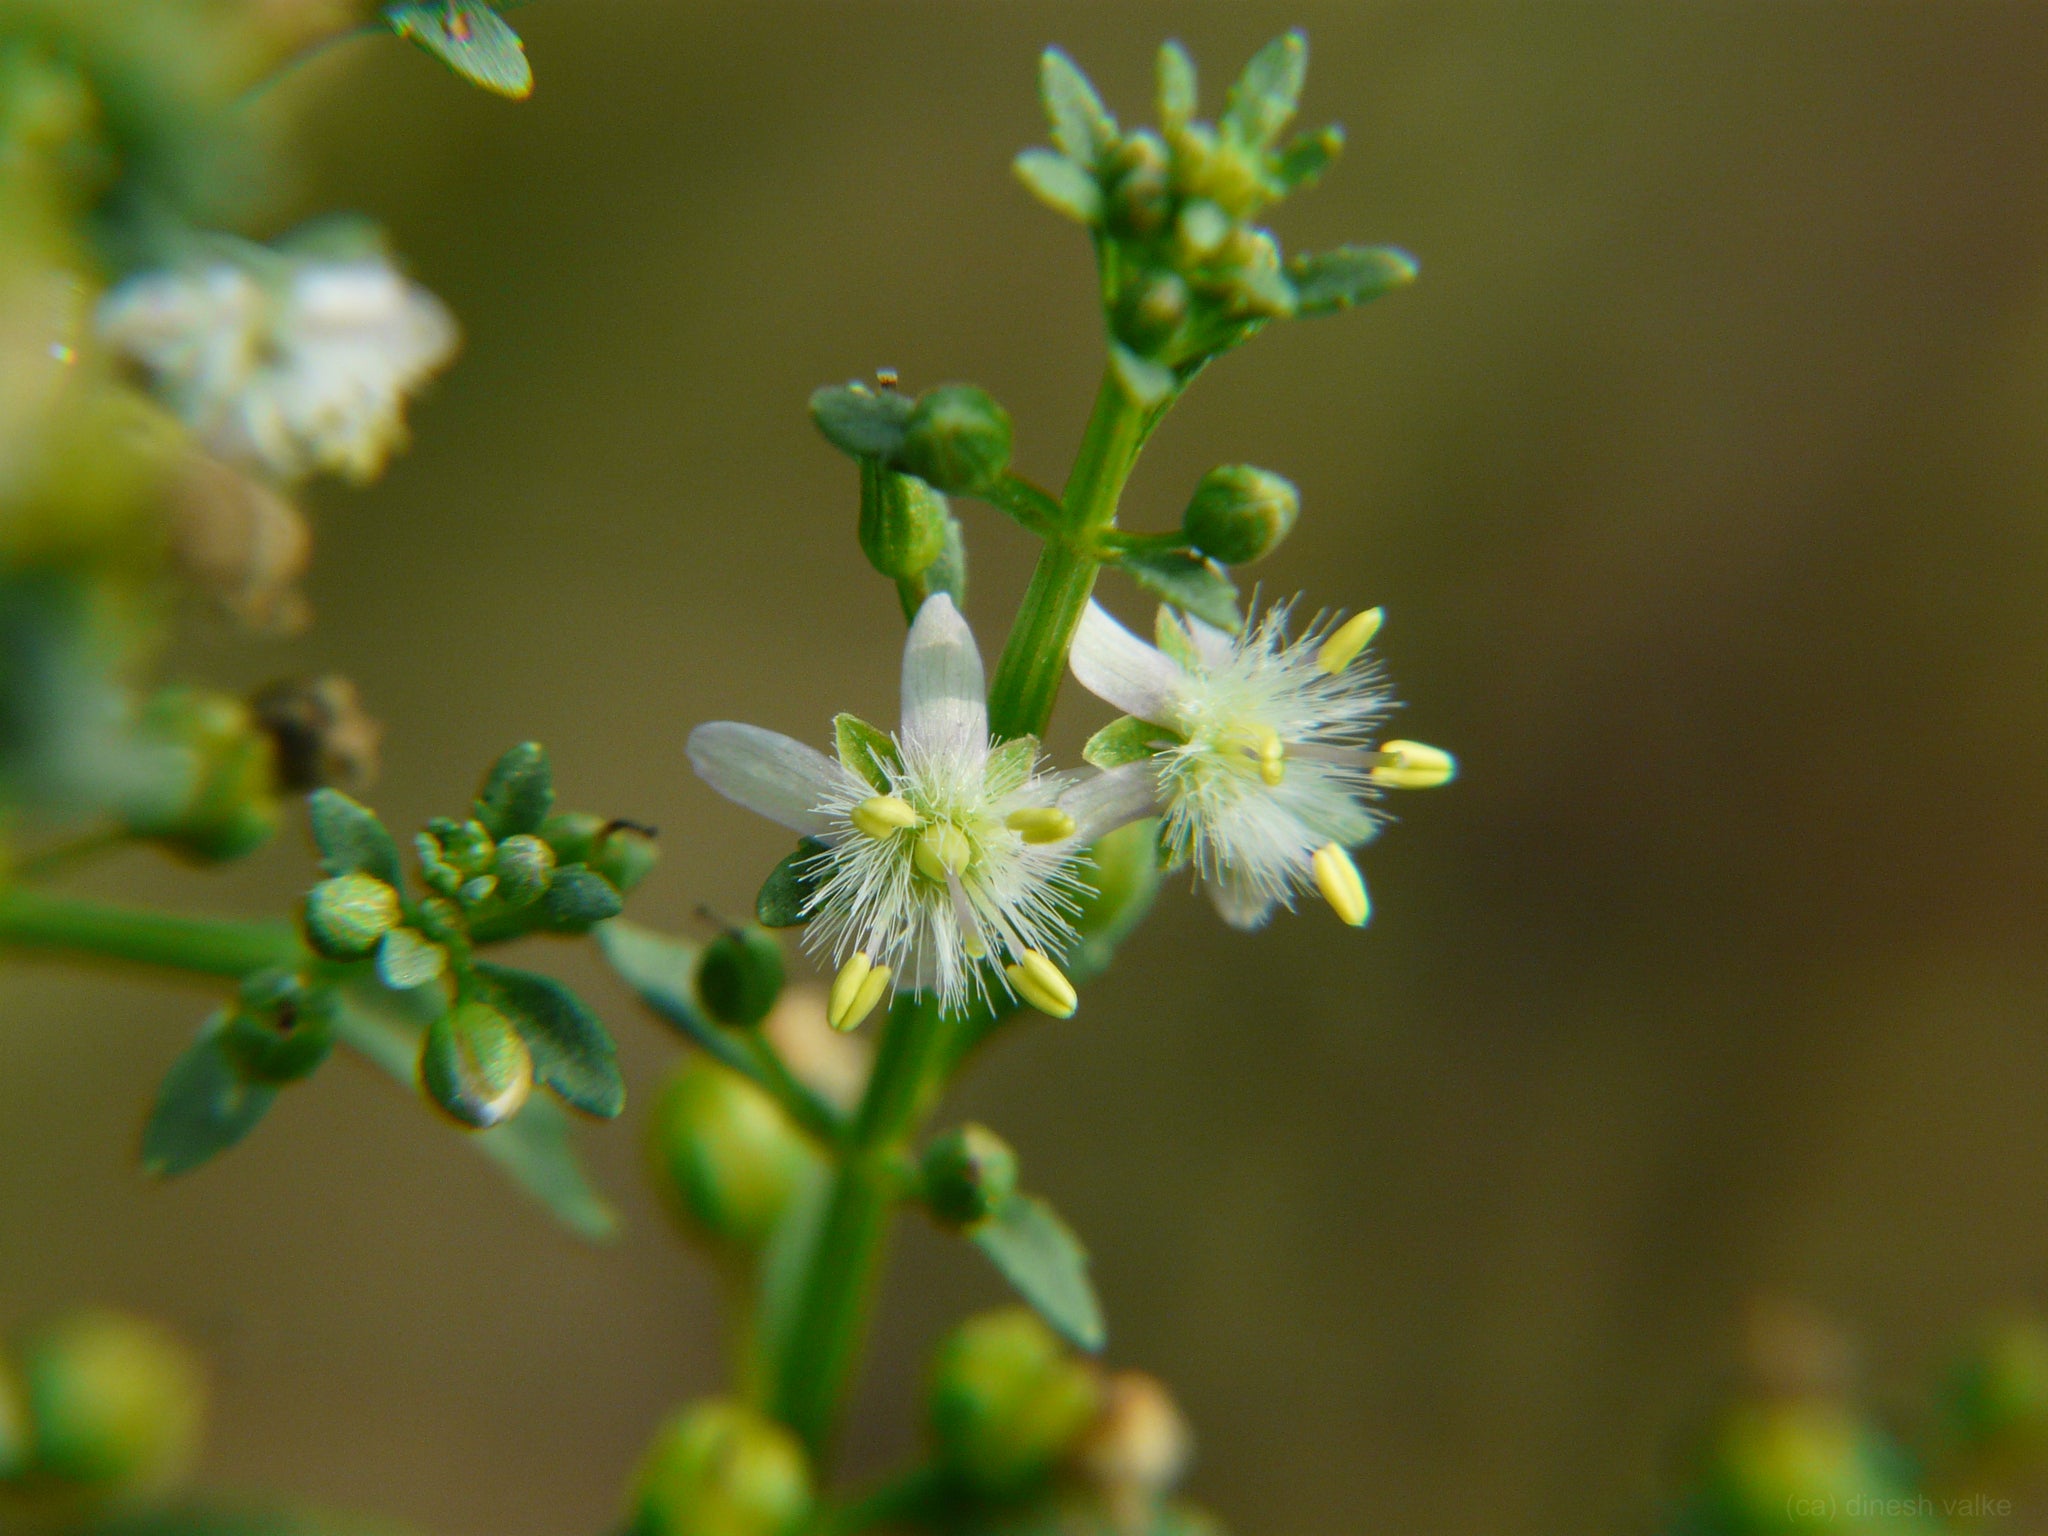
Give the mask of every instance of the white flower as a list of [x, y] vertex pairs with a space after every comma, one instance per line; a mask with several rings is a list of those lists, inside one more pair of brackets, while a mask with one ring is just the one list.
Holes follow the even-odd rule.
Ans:
[[1069, 663], [1081, 684], [1131, 717], [1097, 734], [1086, 755], [1105, 771], [1092, 793], [1100, 803], [1118, 802], [1126, 815], [1162, 814], [1164, 846], [1173, 863], [1193, 865], [1226, 922], [1254, 929], [1302, 890], [1318, 889], [1348, 923], [1363, 924], [1370, 910], [1366, 892], [1348, 850], [1373, 838], [1379, 819], [1372, 803], [1381, 787], [1424, 787], [1449, 781], [1456, 768], [1447, 754], [1418, 743], [1372, 741], [1394, 703], [1375, 664], [1355, 665], [1380, 623], [1376, 608], [1334, 628], [1314, 623], [1302, 637], [1289, 639], [1287, 606], [1272, 607], [1237, 639], [1201, 621], [1160, 609], [1157, 647], [1138, 639], [1092, 601], [1077, 631]]
[[841, 967], [829, 1011], [835, 1027], [851, 1028], [892, 984], [935, 994], [949, 1012], [988, 992], [990, 961], [1005, 962], [1009, 987], [1039, 1009], [1064, 1017], [1075, 1008], [1073, 988], [1049, 957], [1069, 946], [1084, 848], [1098, 832], [1097, 795], [1080, 791], [1064, 776], [1042, 773], [1035, 738], [992, 744], [989, 735], [982, 664], [969, 628], [948, 597], [940, 593], [926, 600], [908, 634], [902, 669], [902, 720], [894, 737], [841, 715], [836, 759], [777, 733], [730, 721], [702, 725], [691, 733], [687, 750], [696, 771], [724, 796], [824, 845], [802, 871], [811, 886], [806, 943]]
[[403, 410], [406, 399], [453, 356], [459, 338], [455, 323], [441, 302], [376, 254], [342, 259], [290, 258], [267, 252], [260, 267], [224, 259], [199, 267], [149, 272], [130, 278], [108, 294], [99, 307], [96, 326], [103, 340], [147, 369], [160, 393], [208, 448], [223, 458], [258, 467], [289, 483], [324, 469], [362, 482], [375, 476], [406, 437]]

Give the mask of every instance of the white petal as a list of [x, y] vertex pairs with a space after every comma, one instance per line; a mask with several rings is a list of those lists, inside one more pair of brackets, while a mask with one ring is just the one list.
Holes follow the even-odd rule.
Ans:
[[1277, 903], [1275, 898], [1235, 871], [1227, 869], [1203, 882], [1219, 915], [1232, 927], [1246, 931], [1258, 929], [1266, 923]]
[[925, 600], [911, 628], [905, 647], [902, 674], [902, 733], [907, 750], [936, 758], [970, 757], [978, 762], [987, 753], [988, 729], [985, 683], [981, 660], [969, 627], [947, 595], [937, 592]]
[[826, 832], [832, 823], [815, 809], [838, 787], [844, 770], [823, 754], [788, 737], [750, 725], [731, 722], [714, 722], [697, 727], [688, 739], [687, 752], [695, 771], [726, 798], [806, 836]]
[[1076, 679], [1093, 694], [1130, 715], [1168, 727], [1177, 725], [1175, 706], [1184, 685], [1181, 671], [1166, 655], [1131, 633], [1092, 600], [1080, 621], [1070, 655], [1070, 665]]
[[1073, 817], [1078, 827], [1074, 837], [1078, 844], [1086, 845], [1128, 823], [1157, 813], [1157, 773], [1152, 764], [1141, 761], [1090, 775], [1060, 795], [1057, 806]]

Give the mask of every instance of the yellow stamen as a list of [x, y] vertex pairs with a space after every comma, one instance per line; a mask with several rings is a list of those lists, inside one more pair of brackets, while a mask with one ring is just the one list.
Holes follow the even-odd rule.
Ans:
[[1019, 834], [1028, 844], [1046, 844], [1061, 841], [1074, 835], [1078, 826], [1072, 816], [1058, 807], [1025, 807], [1012, 813], [1006, 819], [1006, 825]]
[[1023, 950], [1017, 962], [1007, 967], [1006, 974], [1020, 997], [1039, 1011], [1055, 1018], [1070, 1018], [1077, 1008], [1078, 996], [1070, 980], [1050, 958], [1038, 950]]
[[1455, 759], [1443, 750], [1423, 743], [1396, 740], [1381, 743], [1378, 749], [1383, 758], [1394, 759], [1371, 768], [1370, 775], [1375, 782], [1396, 788], [1421, 789], [1441, 786], [1451, 781], [1458, 771]]
[[1332, 632], [1319, 649], [1316, 662], [1323, 672], [1333, 675], [1343, 672], [1364, 650], [1378, 632], [1384, 620], [1384, 610], [1378, 606], [1356, 615]]
[[850, 819], [857, 829], [870, 838], [882, 841], [900, 830], [916, 826], [922, 821], [921, 815], [908, 803], [896, 796], [877, 796], [863, 801], [851, 810]]
[[1370, 914], [1370, 904], [1365, 885], [1350, 855], [1340, 844], [1333, 842], [1319, 849], [1313, 856], [1312, 867], [1318, 890], [1342, 921], [1351, 926], [1364, 926]]
[[839, 1026], [842, 1030], [853, 1030], [874, 1010], [892, 981], [892, 970], [886, 966], [876, 966], [871, 969], [849, 1011], [847, 1022]]
[[873, 966], [866, 952], [857, 950], [846, 961], [835, 978], [828, 997], [828, 1021], [835, 1030], [849, 1031], [856, 1027], [872, 1009], [889, 981], [890, 968]]
[[932, 826], [920, 836], [913, 851], [914, 864], [919, 871], [934, 880], [943, 881], [948, 873], [958, 874], [966, 868], [972, 857], [972, 847], [964, 833], [950, 824], [941, 823]]
[[1258, 749], [1258, 756], [1261, 776], [1267, 787], [1278, 787], [1283, 781], [1285, 769], [1285, 745], [1274, 731], [1268, 727]]

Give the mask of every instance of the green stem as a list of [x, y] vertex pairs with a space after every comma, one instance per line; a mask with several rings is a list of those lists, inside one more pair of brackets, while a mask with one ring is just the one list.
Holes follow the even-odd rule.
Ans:
[[815, 1460], [824, 1456], [864, 1338], [871, 1299], [896, 1197], [901, 1155], [942, 1085], [947, 1026], [934, 999], [907, 992], [896, 998], [883, 1033], [873, 1073], [843, 1153], [801, 1288], [794, 1319], [770, 1367], [770, 1409], [806, 1441]]
[[1073, 636], [1087, 604], [1100, 563], [1088, 536], [1113, 525], [1121, 492], [1148, 433], [1166, 406], [1147, 411], [1132, 403], [1112, 369], [1106, 372], [1063, 498], [1065, 537], [1047, 541], [1002, 655], [990, 691], [990, 730], [1000, 739], [1043, 734], [1060, 686]]
[[126, 907], [16, 888], [0, 893], [0, 946], [85, 958], [116, 960], [215, 976], [238, 976], [270, 966], [297, 964], [305, 955], [295, 931], [288, 925], [180, 915]]
[[17, 880], [40, 882], [54, 878], [100, 855], [125, 846], [133, 836], [125, 826], [110, 825], [22, 855], [15, 864], [13, 874]]
[[855, 1536], [879, 1528], [914, 1528], [925, 1523], [944, 1492], [943, 1477], [935, 1467], [922, 1465], [891, 1477], [859, 1495], [824, 1511], [814, 1522], [809, 1536]]

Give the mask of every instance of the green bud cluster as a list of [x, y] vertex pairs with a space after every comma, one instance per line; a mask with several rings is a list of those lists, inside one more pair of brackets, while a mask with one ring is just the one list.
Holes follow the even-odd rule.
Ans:
[[712, 1399], [695, 1405], [674, 1416], [658, 1432], [637, 1475], [630, 1529], [632, 1536], [793, 1536], [805, 1525], [814, 1503], [811, 1469], [801, 1445], [789, 1430], [740, 1403]]

